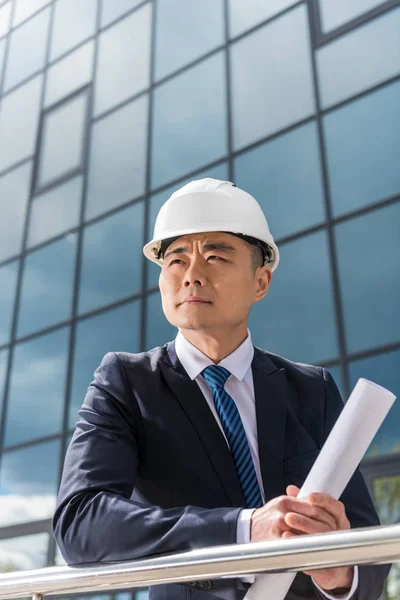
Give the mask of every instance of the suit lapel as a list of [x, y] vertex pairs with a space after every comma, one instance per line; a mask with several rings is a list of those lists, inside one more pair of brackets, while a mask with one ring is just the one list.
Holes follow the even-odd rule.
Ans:
[[283, 455], [287, 401], [286, 386], [287, 386], [285, 369], [278, 369], [271, 361], [266, 353], [256, 347], [252, 365], [253, 378], [254, 382], [259, 457], [266, 502], [270, 499], [285, 493], [285, 489], [283, 473]]
[[231, 454], [224, 437], [197, 383], [191, 380], [176, 355], [174, 342], [170, 342], [167, 346], [167, 352], [159, 364], [164, 378], [172, 393], [176, 398], [196, 431], [225, 492], [228, 502], [233, 506], [245, 506], [245, 502]]

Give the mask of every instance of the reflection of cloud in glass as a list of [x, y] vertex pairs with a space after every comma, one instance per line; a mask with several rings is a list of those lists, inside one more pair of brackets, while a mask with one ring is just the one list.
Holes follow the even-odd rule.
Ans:
[[71, 234], [64, 238], [29, 254], [26, 258], [21, 294], [21, 302], [18, 325], [18, 337], [57, 323], [70, 317], [72, 308], [72, 300], [77, 234]]
[[15, 0], [15, 9], [13, 21], [13, 25], [14, 27], [19, 23], [25, 20], [40, 9], [51, 2], [51, 0]]
[[155, 78], [157, 80], [189, 63], [220, 45], [224, 43], [224, 29], [223, 0], [217, 0], [174, 0], [158, 0], [156, 14]]
[[10, 495], [0, 495], [0, 521], [1, 525], [20, 523], [26, 523], [49, 518], [55, 510], [55, 495], [37, 495], [25, 496], [10, 494]]
[[142, 251], [142, 235], [144, 215], [144, 202], [139, 202], [107, 218], [87, 227], [84, 232], [82, 256], [81, 279], [79, 295], [79, 313], [85, 312], [111, 303], [122, 298], [139, 292], [141, 285], [142, 263], [144, 259]]
[[129, 11], [142, 2], [142, 0], [103, 0], [101, 10], [101, 27], [103, 27]]
[[[400, 396], [400, 350], [395, 351], [351, 362], [349, 368], [351, 388], [356, 384], [358, 378], [364, 377], [388, 389], [398, 397]], [[400, 425], [400, 402], [398, 401], [393, 404], [388, 416], [383, 423], [376, 435], [368, 450], [368, 457], [396, 453], [400, 452], [400, 441], [399, 437]]]
[[[4, 92], [8, 90], [28, 77], [43, 68], [46, 54], [47, 35], [50, 17], [50, 9], [46, 9], [36, 15], [19, 28], [12, 31], [10, 38], [10, 44], [4, 83]], [[29, 50], [27, 53], [27, 40], [29, 40]]]
[[[28, 198], [31, 173], [31, 162], [13, 170], [0, 178], [0, 261], [21, 251], [23, 228]], [[6, 143], [3, 139], [2, 131], [0, 125], [0, 134], [2, 139], [1, 148]]]
[[[38, 509], [36, 516], [30, 513], [29, 519], [40, 519], [51, 517], [53, 508], [50, 511], [50, 497], [56, 497], [60, 452], [60, 440], [37, 444], [13, 451], [3, 452], [0, 475], [0, 496], [24, 496], [30, 501], [32, 496], [36, 496], [49, 498], [43, 505], [32, 504], [32, 510]], [[26, 516], [21, 513], [11, 515], [16, 522], [23, 522]], [[10, 518], [4, 523], [4, 515], [0, 510], [0, 525], [11, 525]]]
[[2, 101], [0, 117], [0, 135], [2, 141], [0, 145], [0, 171], [12, 165], [17, 162], [34, 154], [38, 122], [39, 122], [41, 95], [43, 75], [39, 75], [3, 98]]
[[276, 238], [282, 237], [324, 221], [325, 215], [317, 129], [315, 122], [299, 127], [272, 140], [238, 156], [234, 161], [235, 183], [257, 199], [265, 213], [272, 235]]
[[151, 183], [153, 189], [171, 180], [182, 176], [213, 161], [223, 157], [227, 152], [226, 113], [225, 57], [223, 51], [218, 53], [156, 88], [154, 94], [154, 114], [152, 136]]
[[52, 60], [65, 53], [70, 49], [95, 33], [97, 8], [98, 3], [97, 0], [58, 0], [55, 5], [51, 50], [50, 54]]
[[8, 349], [4, 349], [0, 351], [0, 411], [3, 397], [5, 383], [6, 373], [8, 358]]
[[45, 96], [45, 107], [49, 106], [67, 96], [75, 90], [90, 82], [92, 75], [92, 66], [94, 55], [94, 41], [91, 40], [70, 54], [65, 58], [57, 62], [48, 69]]
[[315, 108], [310, 47], [310, 38], [307, 7], [303, 4], [264, 26], [251, 35], [245, 37], [234, 43], [231, 47], [232, 81], [232, 95], [233, 101], [232, 110], [234, 150], [242, 147], [314, 114]]
[[0, 316], [0, 344], [8, 343], [11, 332], [11, 326], [14, 307], [19, 261], [15, 261], [0, 268]]
[[93, 378], [94, 372], [107, 352], [114, 351], [138, 352], [140, 331], [139, 317], [140, 313], [140, 301], [135, 301], [99, 315], [82, 320], [78, 323], [76, 335], [70, 410], [69, 425], [72, 429], [78, 419], [78, 410], [82, 404], [88, 387]]
[[[254, 344], [297, 361], [315, 363], [336, 359], [337, 353], [337, 345], [332, 290], [328, 254], [328, 243], [326, 232], [319, 232], [281, 246], [281, 264], [274, 274], [269, 292], [263, 300], [253, 305], [249, 322]], [[311, 259], [318, 256], [318, 260]]]
[[296, 0], [269, 0], [265, 2], [260, 2], [260, 0], [229, 0], [230, 30], [230, 36], [234, 37], [246, 30], [269, 18], [288, 7], [296, 2]]
[[[19, 443], [46, 435], [51, 435], [60, 431], [62, 423], [68, 350], [69, 328], [64, 328], [41, 337], [16, 345], [12, 369], [6, 425], [5, 444], [10, 445]], [[27, 382], [29, 382], [29, 393], [27, 389]]]
[[95, 122], [92, 129], [88, 179], [88, 187], [85, 219], [91, 218], [125, 202], [144, 194], [145, 187], [147, 134], [148, 96], [144, 95], [111, 114]]
[[46, 533], [37, 534], [6, 539], [0, 541], [0, 571], [4, 572], [26, 570], [40, 568], [46, 566], [48, 549], [49, 535]]
[[80, 176], [73, 179], [40, 196], [36, 197], [32, 200], [30, 212], [27, 247], [30, 247], [77, 226], [79, 222], [79, 217], [82, 189], [83, 178]]
[[149, 87], [150, 71], [149, 67], [150, 61], [150, 52], [152, 9], [151, 1], [99, 35], [98, 43], [98, 54], [94, 96], [95, 100], [94, 115], [98, 115]]
[[390, 343], [397, 343], [400, 335], [399, 300], [400, 292], [400, 281], [399, 274], [400, 268], [399, 239], [400, 203], [397, 202], [366, 214], [361, 217], [348, 220], [335, 226], [335, 233], [338, 258], [339, 274], [345, 321], [348, 352], [355, 352]]

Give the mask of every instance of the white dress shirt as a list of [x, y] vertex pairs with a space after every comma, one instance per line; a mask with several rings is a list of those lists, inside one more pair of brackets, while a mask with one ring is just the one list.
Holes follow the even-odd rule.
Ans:
[[[258, 447], [254, 385], [251, 365], [254, 354], [254, 347], [252, 343], [250, 331], [248, 329], [248, 337], [236, 350], [222, 360], [218, 365], [225, 368], [231, 373], [225, 384], [225, 389], [235, 402], [241, 418], [249, 445], [263, 501], [265, 500], [258, 453]], [[175, 349], [178, 358], [190, 378], [198, 384], [217, 422], [226, 441], [226, 437], [215, 407], [211, 388], [200, 374], [207, 366], [215, 364], [212, 360], [187, 340], [179, 330], [175, 343]], [[243, 509], [240, 514], [237, 527], [237, 543], [245, 543], [250, 541], [250, 520], [254, 509]], [[328, 599], [335, 600], [339, 599], [347, 600], [353, 595], [358, 585], [358, 570], [355, 566], [352, 588], [346, 596], [332, 596], [322, 589], [314, 582], [316, 586]], [[246, 581], [253, 581], [254, 577], [246, 577]]]

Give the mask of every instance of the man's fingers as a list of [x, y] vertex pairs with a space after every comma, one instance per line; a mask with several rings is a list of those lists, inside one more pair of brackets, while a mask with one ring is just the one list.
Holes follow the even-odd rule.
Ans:
[[291, 497], [297, 497], [298, 494], [300, 490], [301, 489], [294, 485], [289, 485], [288, 487], [287, 485], [286, 491], [287, 495]]
[[282, 509], [285, 514], [290, 513], [294, 513], [306, 516], [314, 520], [322, 522], [329, 526], [329, 531], [333, 531], [337, 529], [337, 523], [335, 517], [328, 512], [323, 508], [319, 506], [310, 504], [307, 499], [299, 499], [291, 497], [286, 497]]
[[335, 499], [327, 494], [319, 493], [313, 493], [309, 495], [309, 502], [313, 505], [322, 508], [329, 513], [335, 518], [337, 525], [337, 529], [346, 529], [350, 527], [350, 524], [347, 518], [345, 510], [344, 504], [338, 500]]
[[285, 516], [285, 521], [287, 525], [296, 530], [307, 534], [326, 533], [332, 531], [330, 524], [322, 521], [318, 521], [312, 518], [302, 515], [295, 513], [287, 513]]

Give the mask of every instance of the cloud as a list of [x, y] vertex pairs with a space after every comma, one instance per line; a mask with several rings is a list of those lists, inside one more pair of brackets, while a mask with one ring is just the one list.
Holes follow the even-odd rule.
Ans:
[[54, 494], [27, 496], [23, 496], [14, 494], [0, 496], [0, 526], [6, 526], [50, 518], [55, 510], [56, 499]]

